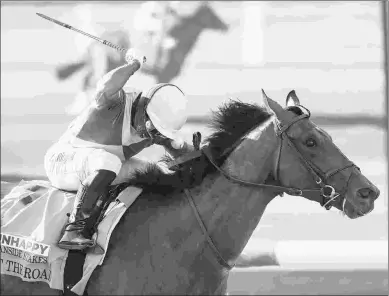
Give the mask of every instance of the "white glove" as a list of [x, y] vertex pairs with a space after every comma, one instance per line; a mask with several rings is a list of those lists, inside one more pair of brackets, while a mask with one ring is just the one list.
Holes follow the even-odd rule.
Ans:
[[140, 61], [138, 62], [142, 65], [141, 66], [146, 62], [146, 58], [139, 50], [135, 48], [128, 49], [125, 55], [125, 59], [127, 63], [130, 63], [135, 60]]
[[179, 149], [183, 148], [185, 142], [183, 141], [185, 140], [179, 139], [174, 139], [176, 140], [171, 140], [171, 146], [175, 149]]

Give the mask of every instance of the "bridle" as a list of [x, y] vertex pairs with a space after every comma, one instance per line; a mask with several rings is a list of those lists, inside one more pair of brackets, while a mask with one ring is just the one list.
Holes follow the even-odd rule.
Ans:
[[[332, 207], [332, 203], [340, 196], [344, 196], [347, 191], [348, 185], [353, 173], [351, 173], [343, 189], [339, 192], [332, 186], [327, 184], [329, 179], [338, 173], [349, 168], [355, 168], [359, 169], [354, 163], [347, 159], [349, 163], [340, 168], [328, 172], [324, 172], [310, 161], [305, 158], [287, 134], [287, 130], [296, 123], [303, 119], [307, 119], [311, 116], [309, 110], [303, 107], [308, 112], [298, 116], [285, 125], [281, 125], [277, 120], [275, 120], [277, 128], [276, 134], [280, 140], [279, 144], [277, 160], [275, 165], [274, 176], [275, 180], [279, 182], [279, 170], [281, 155], [283, 144], [285, 142], [291, 147], [294, 152], [300, 159], [305, 167], [311, 174], [319, 188], [307, 189], [300, 189], [289, 187], [260, 183], [256, 183], [244, 181], [231, 176], [222, 170], [214, 161], [209, 147], [203, 147], [202, 151], [212, 165], [224, 176], [231, 181], [247, 186], [273, 189], [281, 195], [284, 193], [294, 196], [303, 196], [306, 198], [317, 202], [327, 210], [328, 210]], [[241, 138], [238, 143], [234, 144], [233, 147], [236, 147], [242, 140]]]

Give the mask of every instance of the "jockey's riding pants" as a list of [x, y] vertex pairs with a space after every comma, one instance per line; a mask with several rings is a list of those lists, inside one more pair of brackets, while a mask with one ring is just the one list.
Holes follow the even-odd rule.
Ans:
[[89, 175], [98, 170], [104, 169], [114, 172], [117, 176], [112, 183], [114, 185], [128, 180], [131, 174], [135, 169], [144, 168], [148, 162], [142, 160], [134, 157], [124, 162], [117, 156], [111, 153], [99, 148], [74, 147], [70, 144], [56, 143], [46, 153], [44, 161], [44, 165], [46, 173], [52, 185], [60, 189], [71, 191], [77, 191], [81, 184]]

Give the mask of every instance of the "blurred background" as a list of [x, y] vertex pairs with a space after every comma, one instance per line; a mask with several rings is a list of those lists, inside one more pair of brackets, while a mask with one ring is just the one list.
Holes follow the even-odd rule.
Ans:
[[[49, 146], [57, 140], [70, 122], [89, 103], [88, 95], [99, 77], [124, 62], [123, 57], [114, 50], [86, 37], [38, 17], [35, 12], [42, 13], [124, 47], [139, 47], [149, 59], [143, 70], [130, 79], [127, 85], [141, 89], [157, 82], [174, 82], [188, 94], [190, 118], [184, 129], [188, 141], [193, 131], [200, 130], [205, 137], [211, 132], [206, 125], [211, 111], [230, 98], [259, 103], [261, 87], [272, 98], [284, 105], [288, 91], [295, 89], [303, 105], [310, 109], [314, 121], [330, 133], [341, 150], [362, 169], [363, 173], [379, 187], [381, 195], [372, 214], [356, 220], [345, 219], [335, 210], [325, 211], [316, 204], [297, 197], [287, 196], [276, 198], [269, 206], [245, 250], [250, 255], [264, 245], [274, 248], [282, 268], [240, 269], [232, 274], [229, 284], [230, 294], [291, 294], [320, 293], [324, 294], [375, 293], [387, 292], [388, 277], [387, 162], [387, 106], [385, 69], [384, 6], [380, 1], [356, 2], [346, 1], [203, 2], [172, 1], [168, 2], [138, 1], [114, 2], [50, 1], [1, 1], [1, 165], [2, 181], [44, 178], [43, 157]], [[140, 155], [156, 161], [164, 151], [158, 147], [150, 147]], [[258, 287], [258, 272], [263, 283]]]

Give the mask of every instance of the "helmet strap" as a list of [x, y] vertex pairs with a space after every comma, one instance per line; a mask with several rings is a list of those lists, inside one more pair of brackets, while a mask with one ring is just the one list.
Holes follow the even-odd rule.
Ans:
[[135, 100], [133, 104], [131, 112], [132, 120], [132, 124], [137, 133], [142, 137], [145, 138], [149, 137], [149, 135], [146, 126], [146, 121], [149, 120], [146, 112], [146, 108], [150, 100], [146, 97], [142, 96], [141, 92]]

